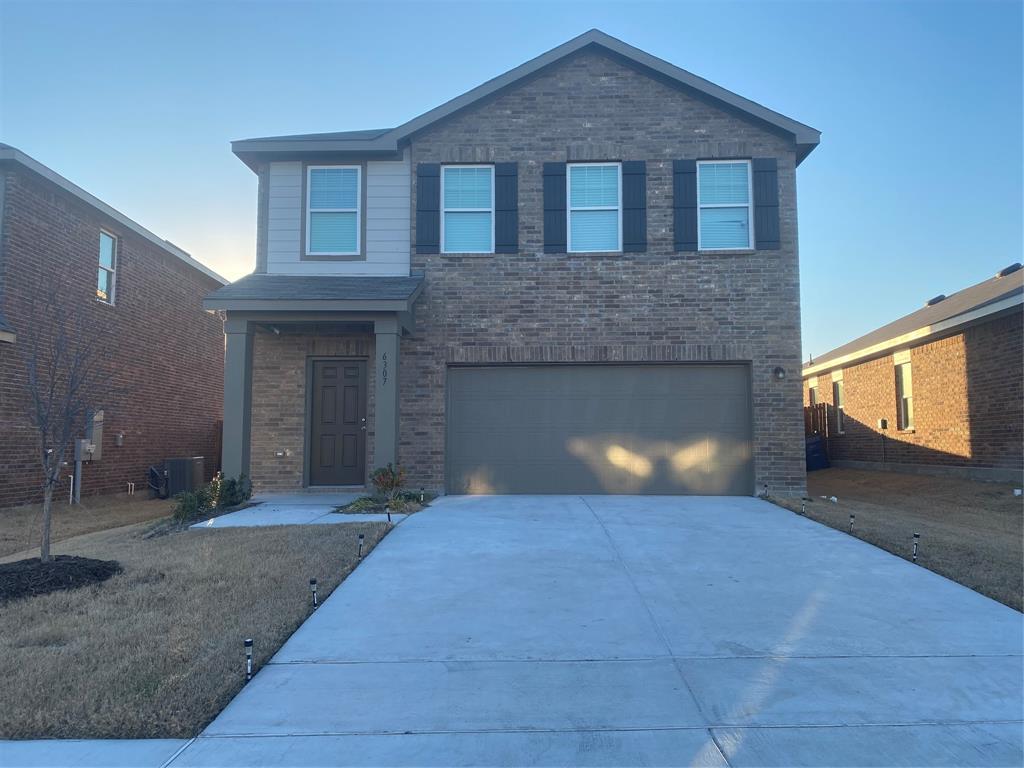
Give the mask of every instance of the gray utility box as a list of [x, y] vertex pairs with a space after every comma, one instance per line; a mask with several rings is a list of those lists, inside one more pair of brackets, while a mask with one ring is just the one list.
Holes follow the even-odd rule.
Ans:
[[168, 492], [170, 496], [186, 491], [194, 490], [204, 484], [204, 457], [198, 457], [192, 457], [168, 459], [165, 463], [165, 470], [168, 483]]

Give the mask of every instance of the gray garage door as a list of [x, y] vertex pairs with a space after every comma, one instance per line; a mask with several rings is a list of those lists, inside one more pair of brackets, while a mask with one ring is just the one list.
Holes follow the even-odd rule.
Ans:
[[747, 365], [550, 365], [540, 366], [453, 367], [448, 369], [447, 488], [449, 493], [577, 493], [732, 494], [748, 495], [753, 492], [750, 374]]

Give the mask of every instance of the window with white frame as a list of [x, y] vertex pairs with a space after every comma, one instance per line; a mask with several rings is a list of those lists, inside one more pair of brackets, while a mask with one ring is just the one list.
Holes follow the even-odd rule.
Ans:
[[818, 399], [818, 390], [816, 385], [809, 387], [808, 392], [808, 401], [810, 406], [814, 406], [817, 405]]
[[845, 430], [844, 384], [842, 380], [833, 381], [833, 402], [835, 410], [836, 427], [838, 434], [843, 434]]
[[568, 252], [617, 252], [622, 250], [621, 164], [617, 163], [568, 164], [567, 182]]
[[99, 241], [98, 276], [96, 294], [97, 300], [110, 304], [114, 304], [114, 299], [117, 253], [117, 238], [113, 235], [101, 230]]
[[704, 251], [725, 250], [746, 250], [754, 248], [751, 164], [748, 160], [702, 161], [697, 163], [698, 211], [698, 250]]
[[324, 256], [345, 256], [358, 255], [360, 251], [361, 168], [357, 166], [309, 166], [307, 171], [306, 254]]
[[911, 364], [907, 362], [896, 365], [897, 413], [898, 430], [910, 430], [914, 428], [913, 391], [913, 386]]
[[442, 253], [494, 253], [494, 165], [453, 165], [443, 166], [441, 182], [442, 211], [441, 220]]

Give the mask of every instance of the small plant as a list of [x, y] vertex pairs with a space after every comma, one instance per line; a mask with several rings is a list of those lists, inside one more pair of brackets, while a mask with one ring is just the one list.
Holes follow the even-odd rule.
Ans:
[[211, 482], [193, 490], [179, 493], [175, 497], [176, 504], [173, 513], [174, 521], [181, 523], [189, 522], [221, 509], [240, 505], [250, 498], [252, 492], [251, 483], [244, 474], [237, 478], [224, 478], [221, 473], [217, 473]]
[[378, 512], [384, 501], [370, 496], [363, 496], [339, 508], [339, 511], [342, 510], [346, 512]]
[[221, 473], [218, 473], [211, 484], [216, 486], [215, 496], [217, 509], [237, 506], [248, 500], [252, 494], [252, 485], [245, 473], [236, 478], [224, 478]]
[[211, 488], [212, 484], [203, 486], [192, 491], [181, 492], [175, 496], [175, 506], [173, 514], [175, 521], [183, 523], [192, 521], [212, 511], [215, 507]]
[[393, 501], [401, 491], [405, 478], [405, 470], [400, 466], [395, 466], [390, 463], [385, 467], [379, 468], [374, 471], [371, 476], [371, 480], [378, 494], [384, 497], [389, 501]]

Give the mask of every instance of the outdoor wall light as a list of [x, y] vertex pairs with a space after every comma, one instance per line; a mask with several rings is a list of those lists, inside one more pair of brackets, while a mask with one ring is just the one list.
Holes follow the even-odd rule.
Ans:
[[775, 379], [779, 380], [783, 380], [786, 376], [786, 372], [784, 368], [780, 366], [776, 366], [773, 371], [773, 375]]

